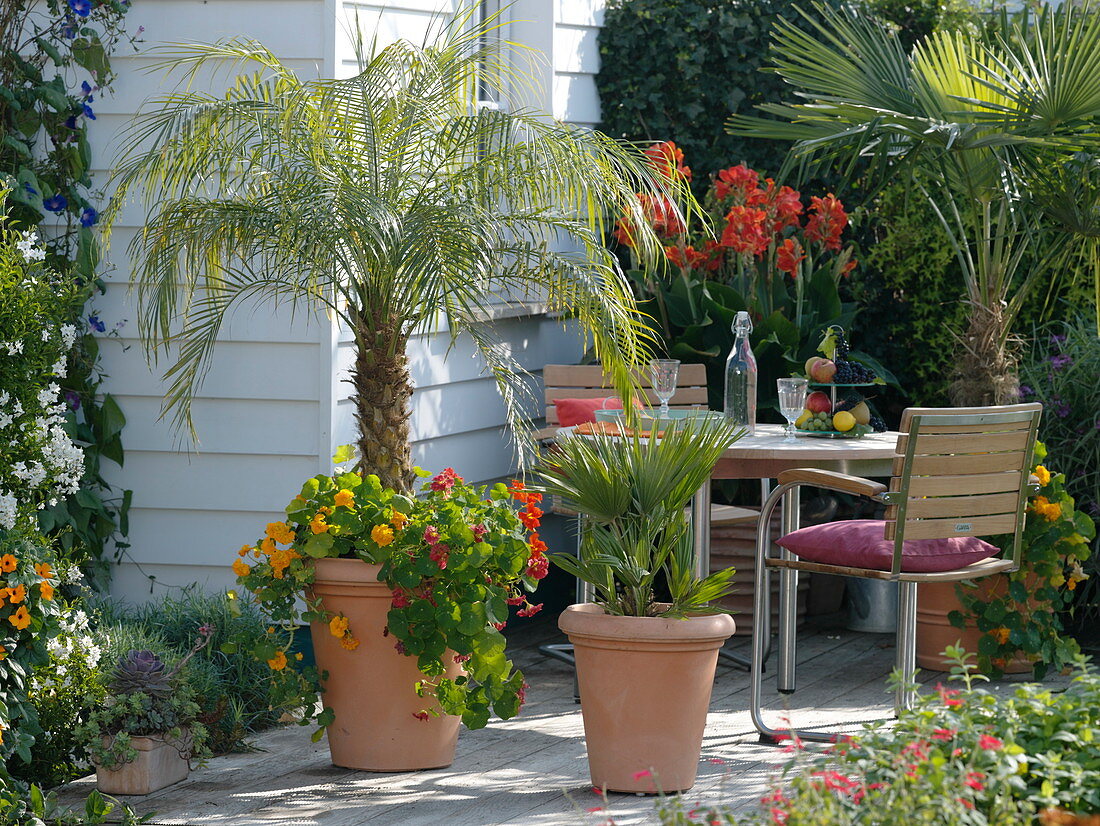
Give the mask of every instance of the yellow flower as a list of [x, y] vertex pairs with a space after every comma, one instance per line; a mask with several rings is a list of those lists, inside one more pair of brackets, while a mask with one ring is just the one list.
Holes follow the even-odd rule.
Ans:
[[330, 632], [334, 637], [343, 637], [348, 630], [349, 622], [346, 617], [337, 615], [330, 620], [329, 626]]
[[285, 522], [268, 523], [265, 530], [266, 536], [281, 544], [290, 544], [295, 540], [296, 535]]
[[251, 572], [251, 568], [240, 559], [233, 561], [232, 569], [238, 577], [245, 577]]
[[1037, 514], [1042, 516], [1049, 521], [1055, 521], [1062, 516], [1062, 509], [1060, 504], [1051, 502], [1044, 496], [1036, 496], [1032, 504], [1032, 510]]
[[18, 630], [24, 630], [30, 625], [31, 619], [30, 614], [25, 605], [21, 605], [12, 615], [8, 617], [9, 622]]
[[277, 549], [275, 541], [269, 537], [265, 537], [260, 544], [260, 549], [263, 554], [270, 555], [274, 553]]
[[386, 546], [392, 543], [394, 539], [394, 530], [388, 525], [380, 524], [373, 527], [371, 533], [371, 538], [380, 546]]
[[301, 555], [289, 549], [278, 550], [271, 555], [270, 559], [273, 575], [277, 578], [283, 578], [285, 570], [294, 559], [298, 559]]
[[313, 534], [321, 534], [327, 532], [329, 527], [325, 521], [324, 515], [318, 512], [310, 522], [310, 527]]
[[9, 601], [13, 604], [19, 603], [25, 601], [26, 593], [25, 587], [21, 584], [14, 588], [9, 588], [7, 589]]
[[394, 511], [391, 518], [391, 521], [395, 529], [400, 530], [408, 523], [408, 516], [398, 511]]
[[47, 601], [52, 601], [54, 596], [54, 587], [48, 582], [45, 581], [40, 584], [40, 598]]
[[359, 640], [349, 633], [342, 637], [340, 641], [342, 647], [349, 651], [354, 651], [360, 644]]
[[283, 670], [286, 666], [288, 661], [284, 652], [280, 650], [276, 652], [275, 656], [267, 661], [267, 663], [272, 670], [278, 671]]
[[15, 556], [9, 553], [0, 557], [0, 571], [7, 573], [13, 572], [17, 568], [18, 561]]
[[243, 545], [238, 551], [238, 556], [242, 557], [246, 556], [249, 552], [253, 550], [252, 546], [247, 545]]
[[6, 659], [7, 655], [7, 650], [4, 646], [0, 645], [0, 660]]
[[349, 508], [351, 508], [354, 503], [354, 493], [351, 491], [346, 489], [342, 489], [335, 494], [334, 499], [335, 506], [343, 506]]
[[295, 654], [295, 660], [298, 661], [302, 661], [304, 655], [300, 652], [299, 652]]
[[1007, 644], [1010, 633], [1009, 629], [1004, 627], [998, 627], [990, 631], [990, 635], [1001, 645]]
[[322, 506], [318, 509], [321, 514], [329, 515], [333, 513], [334, 509], [328, 506]]
[[41, 577], [45, 579], [50, 579], [53, 575], [51, 563], [41, 563], [36, 565], [35, 566], [35, 572]]
[[1051, 479], [1051, 474], [1048, 469], [1041, 465], [1037, 465], [1034, 470], [1034, 474], [1037, 478], [1041, 486], [1045, 486], [1049, 484]]

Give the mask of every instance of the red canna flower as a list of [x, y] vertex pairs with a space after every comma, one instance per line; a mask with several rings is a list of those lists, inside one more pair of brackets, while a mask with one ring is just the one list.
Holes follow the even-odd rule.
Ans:
[[820, 243], [828, 249], [839, 252], [840, 246], [840, 237], [848, 223], [848, 217], [840, 200], [830, 193], [825, 198], [811, 197], [811, 214], [806, 224], [805, 235], [811, 241]]
[[726, 217], [727, 223], [720, 240], [722, 245], [742, 254], [752, 254], [758, 257], [764, 253], [770, 242], [764, 231], [764, 226], [767, 216], [763, 210], [745, 206], [733, 206]]
[[757, 189], [759, 179], [758, 172], [741, 164], [721, 171], [717, 175], [714, 185], [715, 195], [718, 201], [722, 202], [732, 196], [743, 205], [749, 198], [750, 193]]
[[775, 216], [775, 223], [773, 231], [778, 232], [789, 226], [799, 226], [799, 217], [802, 213], [804, 208], [800, 198], [800, 193], [785, 185], [780, 187], [773, 199]]
[[787, 238], [777, 250], [777, 268], [782, 272], [788, 273], [793, 278], [797, 277], [800, 262], [804, 260], [806, 256], [799, 242], [792, 238]]
[[684, 158], [684, 152], [672, 141], [666, 141], [655, 143], [644, 151], [649, 166], [672, 180], [678, 175], [688, 181], [692, 181], [692, 174], [691, 169], [683, 164]]

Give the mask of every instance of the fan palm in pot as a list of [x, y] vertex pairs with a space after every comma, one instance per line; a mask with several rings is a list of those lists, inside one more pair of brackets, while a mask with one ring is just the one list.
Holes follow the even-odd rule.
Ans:
[[[561, 497], [584, 516], [578, 558], [556, 553], [551, 561], [594, 588], [595, 602], [568, 607], [558, 623], [573, 641], [592, 782], [602, 789], [631, 792], [680, 791], [694, 785], [719, 648], [736, 628], [731, 617], [713, 604], [731, 591], [733, 568], [700, 577], [696, 574], [690, 520], [685, 508], [739, 432], [724, 420], [699, 418], [668, 424], [661, 438], [596, 436], [566, 438], [535, 470], [543, 492]], [[658, 601], [655, 588], [663, 575], [670, 602]]]

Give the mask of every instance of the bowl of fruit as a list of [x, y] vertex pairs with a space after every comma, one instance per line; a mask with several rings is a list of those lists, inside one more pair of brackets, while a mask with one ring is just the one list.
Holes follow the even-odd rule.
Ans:
[[828, 438], [860, 438], [868, 433], [886, 431], [885, 422], [873, 412], [862, 389], [886, 383], [872, 367], [857, 360], [849, 349], [843, 328], [834, 325], [828, 329], [819, 347], [820, 356], [815, 356], [806, 361], [806, 374], [813, 391], [808, 395], [803, 412], [795, 421], [795, 434]]

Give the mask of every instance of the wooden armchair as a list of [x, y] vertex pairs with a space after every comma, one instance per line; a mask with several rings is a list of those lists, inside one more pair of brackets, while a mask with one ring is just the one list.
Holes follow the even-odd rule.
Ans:
[[[763, 506], [758, 533], [750, 701], [750, 713], [762, 739], [776, 740], [788, 730], [770, 728], [762, 719], [761, 705], [763, 660], [770, 637], [769, 579], [771, 568], [802, 570], [899, 582], [897, 668], [908, 678], [915, 670], [916, 589], [919, 582], [967, 580], [1018, 569], [1021, 558], [1021, 540], [1027, 496], [1035, 489], [1029, 478], [1041, 404], [1023, 404], [982, 408], [910, 408], [903, 413], [891, 480], [888, 485], [839, 473], [813, 469], [795, 469], [779, 474], [777, 486]], [[855, 521], [813, 526], [779, 539], [780, 555], [771, 557], [765, 527], [774, 508], [791, 489], [806, 485], [868, 497], [887, 506], [884, 520], [873, 525]], [[995, 558], [996, 548], [976, 540], [978, 536], [1013, 534], [1012, 554]], [[794, 691], [794, 644], [781, 651], [789, 683], [778, 686], [783, 694]], [[913, 699], [910, 687], [898, 689], [895, 710], [910, 706]], [[796, 730], [803, 739], [829, 741], [833, 736], [819, 731]]]

